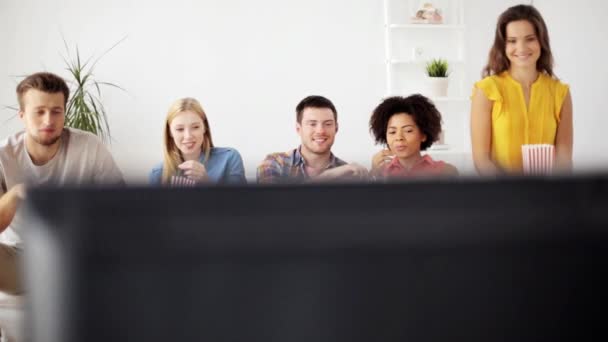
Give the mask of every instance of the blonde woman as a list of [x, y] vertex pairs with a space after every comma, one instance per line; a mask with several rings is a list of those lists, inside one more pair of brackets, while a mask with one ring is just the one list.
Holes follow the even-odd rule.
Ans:
[[199, 102], [192, 98], [183, 98], [173, 103], [169, 110], [165, 121], [163, 150], [164, 158], [163, 163], [152, 169], [149, 178], [150, 184], [161, 185], [170, 185], [178, 178], [181, 184], [228, 183], [232, 184], [239, 183], [246, 183], [244, 168], [241, 156], [238, 151], [232, 148], [214, 147], [207, 117]]

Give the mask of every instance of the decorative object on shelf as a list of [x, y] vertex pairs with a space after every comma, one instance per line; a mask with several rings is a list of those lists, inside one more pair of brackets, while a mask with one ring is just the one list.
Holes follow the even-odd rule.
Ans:
[[443, 24], [443, 18], [440, 9], [436, 8], [430, 3], [424, 3], [422, 7], [416, 12], [415, 16], [411, 18], [411, 23], [418, 24]]
[[447, 97], [448, 79], [449, 74], [448, 69], [449, 66], [447, 60], [443, 59], [434, 59], [426, 63], [426, 70], [428, 82], [428, 90], [430, 96], [439, 97]]
[[420, 46], [417, 46], [413, 48], [412, 54], [412, 58], [411, 60], [415, 62], [420, 61], [423, 57], [425, 53], [424, 48]]

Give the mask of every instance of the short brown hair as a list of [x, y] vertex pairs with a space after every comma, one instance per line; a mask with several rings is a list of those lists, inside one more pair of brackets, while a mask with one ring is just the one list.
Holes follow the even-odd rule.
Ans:
[[22, 110], [24, 109], [23, 98], [24, 94], [30, 89], [34, 89], [48, 93], [63, 93], [64, 97], [64, 108], [66, 107], [70, 91], [65, 81], [60, 77], [54, 74], [46, 72], [40, 72], [30, 75], [20, 82], [16, 88], [17, 96], [20, 108]]
[[386, 145], [387, 141], [386, 137], [388, 122], [393, 115], [404, 113], [410, 115], [422, 133], [426, 136], [426, 140], [421, 144], [420, 150], [425, 150], [438, 140], [439, 135], [441, 131], [441, 115], [431, 100], [424, 96], [417, 94], [406, 97], [395, 96], [387, 98], [380, 103], [374, 110], [370, 119], [370, 130], [374, 137], [376, 143]]
[[316, 95], [312, 95], [307, 97], [300, 101], [300, 103], [296, 107], [296, 119], [299, 124], [302, 120], [303, 111], [307, 108], [326, 108], [330, 109], [333, 113], [334, 119], [337, 123], [337, 112], [335, 107], [333, 103], [328, 99], [322, 96]]
[[493, 45], [490, 51], [487, 64], [482, 73], [482, 77], [497, 75], [509, 69], [510, 63], [506, 55], [506, 28], [509, 23], [522, 20], [528, 21], [534, 28], [536, 34], [541, 46], [541, 52], [540, 57], [537, 62], [537, 71], [544, 72], [550, 76], [554, 76], [553, 69], [553, 60], [547, 27], [541, 15], [537, 9], [530, 5], [518, 5], [509, 8], [499, 16], [495, 32], [495, 37]]

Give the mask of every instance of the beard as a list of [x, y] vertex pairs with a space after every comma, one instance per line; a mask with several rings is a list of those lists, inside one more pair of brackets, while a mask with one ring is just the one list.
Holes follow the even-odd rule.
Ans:
[[42, 138], [38, 136], [34, 136], [32, 137], [35, 142], [40, 145], [48, 147], [49, 146], [51, 146], [57, 143], [61, 137], [61, 132], [59, 135], [52, 137], [50, 137], [46, 139], [42, 139]]

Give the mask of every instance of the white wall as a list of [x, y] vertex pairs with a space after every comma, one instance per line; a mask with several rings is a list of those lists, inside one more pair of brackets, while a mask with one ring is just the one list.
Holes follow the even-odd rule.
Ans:
[[557, 0], [535, 0], [535, 4], [544, 15], [551, 34], [551, 42], [556, 62], [556, 72], [558, 77], [570, 85], [574, 108], [574, 127], [575, 131], [574, 148], [574, 160], [578, 170], [608, 170], [608, 138], [605, 131], [608, 126], [608, 112], [605, 106], [608, 93], [608, 69], [605, 64], [608, 59], [608, 47], [606, 43], [608, 35], [608, 26], [605, 22], [605, 15], [608, 11], [608, 3], [597, 0], [579, 0], [575, 1]]
[[[129, 181], [144, 181], [150, 168], [161, 159], [161, 140], [163, 119], [171, 102], [180, 97], [193, 96], [200, 100], [208, 114], [216, 146], [233, 146], [242, 153], [249, 178], [254, 176], [256, 166], [268, 152], [289, 150], [299, 144], [294, 128], [294, 107], [300, 99], [309, 94], [319, 94], [329, 97], [338, 107], [340, 128], [333, 151], [343, 159], [368, 165], [375, 148], [366, 126], [370, 112], [385, 93], [384, 46], [382, 0], [314, 0], [284, 1], [206, 0], [202, 1], [68, 0], [50, 2], [39, 0], [0, 0], [0, 105], [14, 105], [16, 79], [12, 76], [46, 70], [66, 76], [59, 53], [63, 51], [62, 32], [69, 43], [78, 44], [83, 55], [99, 54], [124, 36], [129, 37], [102, 59], [96, 70], [97, 79], [117, 83], [128, 90], [128, 94], [108, 88], [104, 96], [115, 141], [110, 148]], [[601, 97], [608, 89], [606, 70], [597, 67], [606, 57], [606, 48], [601, 44], [608, 31], [600, 22], [602, 13], [608, 13], [608, 6], [605, 2], [586, 0], [576, 2], [576, 7], [567, 1], [536, 0], [535, 4], [540, 8], [549, 26], [560, 78], [572, 85], [575, 108], [575, 163], [587, 167], [608, 166], [608, 141], [600, 136], [607, 120], [601, 111]], [[478, 79], [489, 49], [497, 15], [516, 1], [465, 0], [467, 28], [467, 76], [470, 84]], [[21, 122], [16, 119], [0, 126], [0, 138], [21, 129]], [[0, 122], [11, 116], [11, 111], [3, 110], [0, 114]]]

